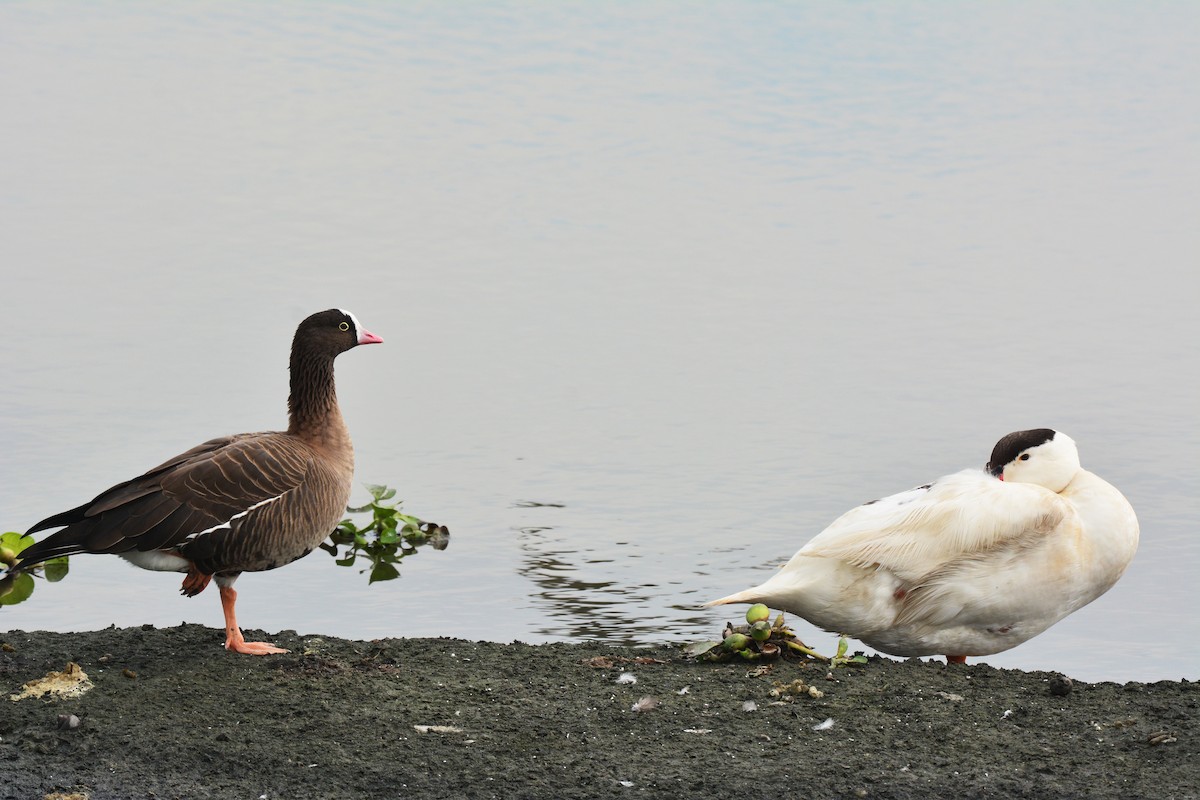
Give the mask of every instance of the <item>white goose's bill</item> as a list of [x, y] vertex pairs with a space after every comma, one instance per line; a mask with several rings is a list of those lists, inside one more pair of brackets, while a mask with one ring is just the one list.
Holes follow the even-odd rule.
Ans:
[[358, 344], [362, 344], [383, 343], [383, 338], [371, 332], [364, 328], [354, 313], [344, 309], [337, 309], [351, 319], [353, 323]]

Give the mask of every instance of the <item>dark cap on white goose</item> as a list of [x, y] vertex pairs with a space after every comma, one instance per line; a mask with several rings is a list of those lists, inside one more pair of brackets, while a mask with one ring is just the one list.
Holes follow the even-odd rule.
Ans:
[[245, 642], [236, 620], [234, 582], [241, 572], [274, 569], [304, 556], [324, 540], [342, 519], [351, 490], [354, 466], [352, 442], [336, 401], [333, 362], [338, 355], [361, 344], [381, 343], [382, 339], [364, 328], [352, 313], [337, 308], [313, 314], [300, 323], [293, 340], [290, 363], [289, 425], [287, 431], [238, 434], [209, 440], [130, 480], [115, 485], [81, 506], [52, 516], [30, 527], [29, 533], [54, 528], [63, 528], [23, 551], [11, 572], [18, 572], [53, 557], [83, 553], [114, 553], [145, 569], [184, 572], [182, 592], [190, 596], [201, 592], [214, 577], [220, 592], [225, 619], [227, 650], [259, 655], [286, 651], [263, 642]]

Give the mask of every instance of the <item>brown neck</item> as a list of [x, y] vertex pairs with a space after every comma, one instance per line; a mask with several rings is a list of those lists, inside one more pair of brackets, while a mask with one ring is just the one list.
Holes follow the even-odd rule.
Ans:
[[287, 432], [315, 445], [337, 447], [344, 442], [348, 444], [348, 436], [337, 401], [335, 386], [333, 356], [292, 351], [290, 365], [289, 426]]

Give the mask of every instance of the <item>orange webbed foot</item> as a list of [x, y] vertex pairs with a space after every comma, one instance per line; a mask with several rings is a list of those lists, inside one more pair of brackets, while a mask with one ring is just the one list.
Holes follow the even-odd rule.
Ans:
[[946, 655], [947, 663], [950, 664], [966, 664], [967, 656], [963, 655]]
[[240, 631], [235, 629], [232, 634], [228, 633], [224, 648], [235, 652], [250, 655], [262, 655], [281, 654], [290, 652], [289, 650], [277, 647], [269, 643], [263, 642], [249, 642], [245, 641]]
[[236, 620], [235, 609], [237, 594], [231, 586], [219, 586], [226, 627], [226, 635], [225, 648], [235, 652], [251, 655], [266, 655], [286, 653], [290, 651], [264, 642], [246, 642]]

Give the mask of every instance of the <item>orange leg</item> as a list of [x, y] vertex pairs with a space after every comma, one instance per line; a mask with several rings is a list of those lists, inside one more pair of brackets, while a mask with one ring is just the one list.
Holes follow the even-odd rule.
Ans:
[[245, 654], [256, 655], [263, 655], [285, 653], [289, 651], [264, 642], [246, 642], [236, 621], [235, 608], [237, 593], [232, 587], [220, 586], [219, 590], [224, 614], [227, 638], [225, 644], [226, 649]]
[[947, 663], [966, 664], [967, 656], [963, 655], [946, 655]]

